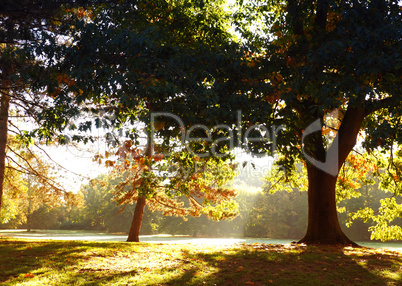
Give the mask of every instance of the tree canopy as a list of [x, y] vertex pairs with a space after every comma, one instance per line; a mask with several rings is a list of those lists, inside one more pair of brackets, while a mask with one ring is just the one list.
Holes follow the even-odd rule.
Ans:
[[[265, 35], [271, 35], [269, 39], [249, 37], [248, 43], [255, 49], [254, 61], [259, 75], [258, 79], [269, 86], [263, 93], [276, 109], [265, 118], [266, 124], [285, 125], [277, 140], [277, 150], [282, 156], [279, 161], [289, 172], [299, 157], [306, 162], [308, 176], [309, 208], [309, 224], [306, 236], [300, 241], [308, 243], [351, 243], [341, 231], [337, 223], [335, 191], [338, 174], [347, 157], [356, 144], [358, 135], [362, 133], [362, 145], [369, 150], [379, 147], [388, 148], [401, 143], [401, 75], [400, 40], [401, 18], [400, 5], [395, 1], [271, 1], [266, 5], [262, 2], [256, 5], [274, 20], [265, 24]], [[248, 9], [255, 11], [255, 2], [239, 9], [238, 15], [245, 15]], [[247, 32], [247, 25], [242, 25], [243, 30]]]

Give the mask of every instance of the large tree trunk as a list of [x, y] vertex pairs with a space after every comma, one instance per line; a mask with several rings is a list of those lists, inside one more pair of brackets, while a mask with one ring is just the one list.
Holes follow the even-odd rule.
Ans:
[[127, 242], [139, 242], [139, 236], [141, 228], [142, 220], [145, 207], [146, 203], [146, 198], [144, 197], [139, 197], [137, 201], [134, 213], [134, 216], [131, 225], [128, 237]]
[[[360, 128], [365, 115], [364, 109], [351, 107], [346, 112], [336, 137], [327, 152], [324, 149], [323, 140], [321, 132], [316, 132], [309, 137], [306, 141], [308, 146], [305, 151], [307, 155], [321, 162], [331, 162], [331, 166], [324, 169], [307, 161], [308, 185], [308, 226], [306, 234], [298, 243], [314, 244], [349, 245], [358, 246], [346, 236], [341, 229], [338, 218], [336, 207], [336, 190], [337, 174], [355, 145]], [[336, 170], [335, 174], [332, 172]]]
[[308, 215], [308, 226], [306, 234], [298, 243], [315, 244], [330, 244], [357, 245], [345, 235], [341, 229], [338, 218], [336, 206], [336, 197], [335, 190], [337, 177], [335, 177], [309, 164], [307, 168], [308, 174], [308, 181], [309, 185], [308, 190], [308, 204], [309, 208]]

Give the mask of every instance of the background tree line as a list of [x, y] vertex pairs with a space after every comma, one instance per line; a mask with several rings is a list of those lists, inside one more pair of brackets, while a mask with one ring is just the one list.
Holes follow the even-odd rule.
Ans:
[[[239, 207], [239, 215], [232, 220], [212, 221], [205, 216], [184, 218], [175, 216], [165, 216], [159, 211], [152, 212], [145, 208], [141, 232], [142, 235], [157, 234], [166, 234], [217, 237], [251, 237], [289, 239], [298, 239], [303, 236], [307, 222], [307, 192], [302, 187], [270, 193], [268, 189], [269, 183], [261, 178], [251, 176], [245, 171], [240, 171], [238, 176], [231, 182], [238, 194], [234, 199]], [[94, 180], [82, 186], [73, 205], [67, 205], [63, 203], [54, 204], [48, 200], [42, 201], [40, 205], [30, 210], [22, 194], [29, 185], [29, 180], [21, 191], [20, 197], [7, 196], [10, 192], [6, 190], [5, 205], [5, 213], [14, 215], [10, 217], [3, 217], [2, 228], [83, 230], [102, 231], [112, 233], [128, 233], [136, 204], [129, 204], [125, 207], [118, 205], [114, 199], [113, 185], [100, 182], [108, 181], [107, 175], [101, 175]], [[351, 214], [360, 211], [362, 207], [379, 208], [382, 200], [390, 197], [387, 193], [380, 189], [380, 182], [377, 178], [370, 184], [363, 185], [355, 190], [356, 195], [339, 203], [340, 219], [343, 229], [352, 239], [360, 241], [369, 240], [371, 235], [368, 228], [375, 223], [366, 223], [362, 220], [355, 220], [349, 227], [345, 225], [351, 222]], [[398, 219], [394, 223], [402, 227], [402, 222]], [[300, 174], [298, 183], [303, 184], [300, 180]]]

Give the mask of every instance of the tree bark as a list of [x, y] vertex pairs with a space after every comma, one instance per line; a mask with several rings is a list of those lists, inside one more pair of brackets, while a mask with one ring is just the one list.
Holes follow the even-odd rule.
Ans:
[[308, 176], [308, 181], [309, 185], [308, 190], [308, 204], [309, 208], [308, 213], [308, 225], [306, 235], [298, 243], [315, 244], [321, 244], [332, 245], [336, 244], [347, 245], [352, 245], [357, 246], [342, 231], [339, 223], [336, 206], [336, 194], [335, 190], [337, 178], [313, 166], [309, 165], [307, 166]]
[[[308, 225], [306, 235], [298, 242], [309, 244], [350, 245], [357, 246], [357, 244], [350, 240], [342, 231], [339, 222], [336, 207], [336, 184], [338, 176], [330, 174], [308, 162], [307, 161], [308, 183]], [[337, 156], [338, 160], [333, 162], [339, 165], [333, 167], [339, 172], [347, 157], [355, 145], [360, 128], [365, 115], [365, 110], [361, 108], [350, 107], [346, 112], [341, 125], [334, 141], [328, 151], [323, 153], [328, 156]], [[309, 146], [307, 152], [318, 160], [323, 161], [328, 160], [323, 154], [322, 133], [316, 133], [308, 140]]]
[[128, 237], [127, 242], [139, 242], [139, 235], [140, 233], [143, 216], [144, 211], [146, 203], [146, 198], [144, 197], [139, 197], [137, 201], [134, 213], [134, 216], [131, 225]]
[[[146, 198], [145, 194], [140, 191], [138, 196], [137, 203], [135, 208], [134, 215], [130, 229], [128, 238], [126, 242], [139, 242], [139, 237], [144, 211], [146, 203]], [[147, 139], [148, 140], [144, 154], [147, 157], [152, 157], [153, 153], [153, 144], [150, 132], [148, 132]], [[144, 176], [142, 182], [142, 191], [146, 190], [148, 186], [147, 174], [151, 172], [151, 166], [148, 166], [147, 171], [144, 171]]]
[[[3, 197], [3, 193], [5, 173], [5, 169], [6, 151], [7, 145], [8, 123], [9, 111], [10, 97], [9, 95], [10, 89], [5, 89], [1, 90], [0, 109], [0, 212], [2, 208]], [[2, 84], [8, 85], [4, 80]]]

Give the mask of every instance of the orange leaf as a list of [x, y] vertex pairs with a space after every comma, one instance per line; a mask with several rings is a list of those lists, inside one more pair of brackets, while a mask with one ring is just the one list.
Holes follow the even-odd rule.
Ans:
[[154, 159], [155, 161], [159, 161], [163, 159], [163, 154], [156, 154], [155, 156], [154, 154]]
[[31, 273], [28, 273], [24, 275], [24, 278], [32, 278], [35, 276]]

